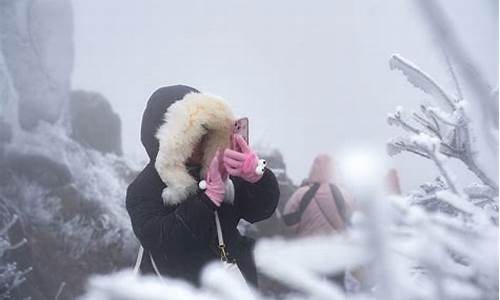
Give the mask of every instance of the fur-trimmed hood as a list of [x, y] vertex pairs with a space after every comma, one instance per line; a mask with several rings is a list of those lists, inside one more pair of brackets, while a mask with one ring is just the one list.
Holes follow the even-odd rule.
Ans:
[[141, 129], [141, 141], [150, 159], [150, 162], [154, 165], [159, 149], [159, 141], [155, 136], [158, 129], [164, 122], [165, 113], [170, 105], [181, 99], [187, 94], [193, 92], [199, 92], [199, 91], [191, 87], [183, 85], [177, 85], [173, 86], [168, 86], [159, 88], [150, 96], [142, 116]]
[[[162, 99], [169, 104], [163, 111], [161, 122], [149, 129], [156, 129], [154, 136], [159, 143], [157, 154], [150, 150], [143, 141], [157, 172], [161, 179], [167, 186], [161, 195], [166, 205], [173, 205], [182, 202], [188, 195], [197, 191], [199, 183], [190, 175], [186, 166], [186, 162], [203, 136], [207, 135], [202, 165], [202, 177], [206, 170], [217, 149], [229, 147], [231, 134], [234, 121], [234, 117], [229, 107], [222, 98], [198, 92], [192, 88], [184, 87], [184, 95], [175, 99]], [[144, 128], [144, 116], [143, 118], [143, 130]]]

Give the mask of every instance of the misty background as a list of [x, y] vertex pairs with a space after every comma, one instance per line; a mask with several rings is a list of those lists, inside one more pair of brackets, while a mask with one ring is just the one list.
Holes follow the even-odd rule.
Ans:
[[[238, 1], [188, 1], [0, 0], [0, 299], [75, 299], [89, 290], [89, 300], [100, 285], [110, 291], [117, 290], [133, 298], [123, 287], [142, 289], [134, 276], [128, 285], [115, 273], [133, 267], [139, 248], [125, 205], [127, 187], [147, 161], [139, 136], [141, 117], [148, 98], [159, 87], [181, 83], [226, 98], [238, 116], [250, 117], [250, 142], [279, 178], [280, 202], [273, 217], [253, 225], [241, 221], [239, 231], [258, 240], [261, 250], [255, 250], [262, 292], [276, 295], [289, 292], [281, 284], [299, 288], [304, 274], [316, 273], [303, 249], [329, 249], [314, 257], [322, 264], [357, 261], [362, 268], [373, 256], [375, 269], [389, 270], [377, 277], [377, 291], [390, 292], [389, 286], [409, 294], [449, 290], [450, 298], [437, 293], [434, 299], [498, 299], [498, 2], [490, 0], [366, 1]], [[357, 231], [376, 238], [345, 240], [333, 236], [317, 242], [292, 241], [294, 236], [282, 219], [283, 207], [307, 173], [313, 158], [322, 151], [334, 155], [338, 164], [340, 185], [355, 196], [366, 218], [349, 229], [348, 236]], [[408, 133], [397, 126], [422, 104], [425, 111], [439, 112], [448, 106], [442, 104], [441, 87], [456, 104], [444, 116], [427, 116], [429, 135], [416, 135], [425, 125]], [[401, 197], [380, 196], [381, 166], [399, 170], [402, 186]], [[421, 281], [415, 286], [414, 266], [423, 271]], [[391, 193], [400, 194], [395, 175], [391, 179]], [[466, 253], [467, 270], [455, 254]], [[391, 159], [386, 152], [386, 146], [393, 152], [405, 151]], [[266, 258], [280, 258], [281, 263], [262, 263]], [[351, 267], [338, 265], [329, 275]], [[283, 172], [282, 156], [271, 150], [282, 152], [288, 173]], [[401, 265], [400, 255], [415, 258]], [[304, 288], [313, 296], [323, 289]], [[476, 298], [467, 296], [467, 290], [476, 290]], [[432, 161], [411, 153], [431, 155]], [[402, 119], [393, 111], [402, 106]], [[323, 277], [317, 277], [317, 284], [325, 287]], [[440, 15], [439, 3], [450, 22]], [[371, 256], [356, 254], [351, 246]], [[285, 264], [293, 271], [278, 270]], [[289, 285], [291, 277], [302, 279]], [[457, 85], [452, 78], [455, 73], [459, 75]], [[449, 38], [457, 34], [459, 43]], [[349, 259], [338, 260], [338, 253]], [[450, 25], [453, 31], [441, 32]]]
[[[283, 153], [289, 176], [298, 183], [306, 176], [313, 158], [319, 152], [333, 153], [341, 165], [343, 154], [359, 147], [370, 147], [385, 157], [385, 142], [399, 130], [387, 125], [386, 115], [400, 105], [406, 110], [417, 109], [420, 102], [429, 97], [408, 83], [400, 73], [389, 70], [388, 61], [393, 52], [409, 58], [451, 92], [455, 93], [444, 54], [413, 1], [237, 1], [173, 1], [73, 0], [75, 57], [71, 88], [98, 91], [111, 101], [113, 108], [121, 116], [123, 149], [126, 156], [137, 161], [146, 161], [146, 156], [139, 139], [141, 115], [148, 97], [160, 86], [184, 84], [224, 97], [232, 106], [236, 114], [250, 117], [250, 141], [259, 148], [277, 148]], [[440, 1], [465, 47], [494, 90], [498, 81], [498, 2], [488, 1]], [[430, 161], [423, 163], [407, 153], [388, 160], [388, 166], [399, 169], [403, 189], [415, 188], [422, 182], [438, 176]], [[495, 166], [487, 166], [493, 152], [483, 151], [480, 161], [494, 174], [498, 173]]]

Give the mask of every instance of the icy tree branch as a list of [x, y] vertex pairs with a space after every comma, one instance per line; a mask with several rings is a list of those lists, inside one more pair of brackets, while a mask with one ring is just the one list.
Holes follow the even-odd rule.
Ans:
[[24, 239], [19, 242], [12, 245], [7, 235], [12, 226], [17, 222], [18, 218], [16, 215], [13, 215], [10, 221], [7, 222], [4, 227], [0, 229], [0, 299], [10, 299], [12, 291], [16, 288], [20, 286], [25, 280], [25, 275], [30, 272], [31, 272], [31, 268], [21, 271], [17, 269], [16, 263], [7, 263], [3, 257], [7, 251], [11, 251], [20, 247], [26, 243], [26, 240]]
[[[472, 148], [472, 140], [469, 127], [470, 119], [466, 114], [464, 102], [454, 99], [450, 96], [428, 75], [421, 71], [412, 63], [395, 54], [390, 60], [391, 69], [396, 69], [401, 71], [411, 83], [433, 97], [437, 101], [445, 104], [448, 111], [443, 111], [437, 107], [428, 105], [421, 105], [422, 115], [415, 113], [412, 114], [413, 119], [424, 129], [420, 129], [410, 124], [409, 121], [403, 119], [399, 107], [395, 113], [389, 115], [388, 120], [390, 125], [400, 126], [414, 135], [419, 135], [425, 132], [439, 139], [439, 152], [446, 156], [455, 158], [463, 162], [471, 172], [475, 174], [483, 183], [489, 186], [498, 194], [498, 184], [489, 177], [478, 165], [476, 159], [476, 155]], [[402, 151], [408, 151], [433, 160], [441, 171], [443, 171], [441, 162], [437, 161], [435, 156], [426, 149], [402, 139], [394, 139], [389, 142], [390, 155], [398, 154]], [[450, 187], [457, 192], [457, 188], [452, 183]], [[443, 176], [449, 180], [448, 176], [443, 173]]]
[[452, 110], [454, 107], [454, 102], [450, 96], [429, 76], [411, 63], [395, 53], [390, 60], [389, 65], [392, 70], [397, 69], [403, 72], [409, 82], [426, 93], [430, 95], [439, 100], [441, 103], [446, 105], [448, 109]]
[[[390, 125], [399, 126], [408, 132], [407, 136], [391, 139], [387, 146], [389, 155], [399, 154], [404, 151], [413, 153], [433, 161], [441, 175], [434, 183], [421, 185], [421, 191], [410, 193], [405, 200], [395, 201], [398, 213], [403, 218], [398, 219], [398, 226], [396, 231], [406, 237], [408, 248], [396, 248], [397, 253], [417, 262], [415, 270], [418, 277], [432, 282], [428, 288], [433, 289], [433, 299], [496, 299], [498, 295], [498, 186], [477, 164], [470, 129], [470, 119], [466, 112], [465, 102], [457, 78], [449, 61], [449, 70], [457, 90], [458, 99], [453, 99], [428, 75], [421, 71], [413, 64], [398, 56], [392, 56], [390, 64], [392, 69], [401, 70], [409, 82], [433, 97], [435, 101], [445, 107], [445, 112], [436, 106], [425, 104], [420, 107], [421, 113], [414, 113], [410, 116], [418, 125], [409, 125], [410, 121], [401, 117], [401, 109], [397, 108], [395, 114], [389, 115], [388, 121]], [[458, 159], [474, 174], [481, 180], [482, 184], [473, 184], [463, 189], [458, 186], [444, 162], [446, 157]], [[425, 244], [425, 255], [418, 251]], [[481, 245], [481, 251], [470, 244]], [[418, 206], [426, 209], [419, 211]]]
[[[482, 122], [483, 132], [487, 138], [487, 142], [494, 151], [498, 153], [498, 94], [495, 94], [482, 73], [463, 46], [438, 1], [428, 0], [414, 1], [420, 9], [423, 16], [429, 24], [432, 30], [446, 55], [449, 54], [452, 59], [456, 62], [459, 71], [471, 87], [477, 101], [484, 117]], [[460, 89], [456, 90], [461, 94]], [[454, 73], [451, 74], [455, 78]]]

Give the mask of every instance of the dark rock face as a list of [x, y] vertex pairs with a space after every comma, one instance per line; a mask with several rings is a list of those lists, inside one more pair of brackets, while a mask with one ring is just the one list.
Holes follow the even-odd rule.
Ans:
[[40, 155], [31, 155], [29, 154], [23, 155], [15, 153], [7, 153], [3, 162], [0, 166], [26, 179], [35, 181], [42, 186], [51, 188], [61, 186], [67, 184], [71, 181], [71, 174], [66, 166]]
[[4, 146], [8, 144], [11, 141], [12, 137], [12, 131], [11, 126], [0, 118], [0, 159], [2, 158], [4, 151]]
[[70, 109], [70, 116], [72, 131], [72, 137], [83, 145], [90, 147], [103, 153], [113, 153], [118, 155], [122, 155], [121, 132], [121, 121], [118, 115], [113, 111], [111, 106], [107, 100], [101, 95], [93, 92], [79, 91], [73, 91], [71, 94]]
[[6, 144], [11, 141], [12, 137], [12, 130], [9, 124], [4, 121], [0, 119], [0, 145], [5, 144]]

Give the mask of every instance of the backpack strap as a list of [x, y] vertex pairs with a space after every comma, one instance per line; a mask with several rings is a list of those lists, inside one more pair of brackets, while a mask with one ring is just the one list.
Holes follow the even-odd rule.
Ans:
[[284, 223], [288, 226], [291, 226], [296, 224], [299, 223], [304, 212], [317, 192], [320, 186], [320, 184], [319, 183], [315, 183], [308, 189], [302, 198], [300, 203], [299, 208], [297, 211], [284, 215], [283, 216]]
[[336, 206], [339, 214], [342, 220], [345, 225], [348, 225], [350, 220], [347, 214], [346, 210], [344, 197], [338, 186], [337, 186], [333, 184], [329, 184], [332, 195], [335, 201]]

